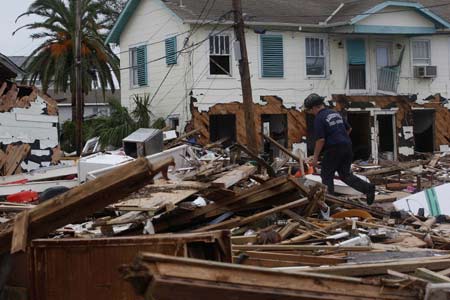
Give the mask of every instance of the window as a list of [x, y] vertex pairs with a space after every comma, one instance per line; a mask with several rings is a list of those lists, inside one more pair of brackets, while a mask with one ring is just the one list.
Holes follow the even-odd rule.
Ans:
[[230, 35], [212, 35], [209, 39], [210, 53], [209, 58], [210, 56], [210, 75], [227, 75], [231, 76], [231, 63], [230, 40]]
[[306, 56], [306, 76], [316, 76], [321, 77], [325, 76], [325, 43], [323, 38], [305, 38]]
[[169, 65], [173, 65], [177, 64], [177, 40], [176, 36], [175, 36], [165, 40], [166, 56], [166, 64]]
[[418, 40], [412, 42], [412, 47], [413, 65], [430, 65], [431, 63], [431, 58], [430, 41], [424, 40]]
[[280, 78], [284, 77], [284, 66], [283, 43], [283, 37], [280, 35], [261, 35], [261, 45], [262, 77]]
[[130, 72], [131, 86], [133, 87], [144, 86], [148, 84], [147, 63], [147, 49], [146, 45], [142, 45], [134, 48], [130, 48]]

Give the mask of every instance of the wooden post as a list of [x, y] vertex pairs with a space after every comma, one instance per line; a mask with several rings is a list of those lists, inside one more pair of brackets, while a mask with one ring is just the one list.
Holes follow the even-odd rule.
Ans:
[[81, 155], [83, 146], [82, 129], [83, 112], [81, 95], [82, 91], [81, 78], [81, 4], [81, 0], [75, 0], [76, 8], [76, 15], [75, 46], [75, 53], [74, 51], [75, 59], [75, 83], [76, 105], [76, 129], [75, 133], [76, 145], [75, 144], [77, 155], [79, 156]]
[[246, 44], [244, 26], [244, 22], [242, 12], [241, 0], [232, 0], [235, 24], [235, 32], [236, 38], [239, 43], [241, 55], [241, 59], [239, 61], [239, 68], [241, 80], [241, 84], [243, 97], [244, 115], [246, 130], [246, 141], [248, 149], [254, 154], [258, 154], [258, 150], [256, 138], [255, 122], [254, 118], [252, 90]]

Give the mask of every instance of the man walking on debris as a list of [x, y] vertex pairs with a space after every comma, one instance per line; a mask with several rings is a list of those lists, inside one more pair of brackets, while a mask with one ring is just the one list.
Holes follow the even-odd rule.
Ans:
[[312, 165], [317, 166], [320, 154], [323, 149], [323, 155], [321, 173], [322, 183], [327, 186], [329, 194], [334, 194], [334, 174], [337, 171], [341, 180], [349, 186], [365, 194], [369, 205], [373, 203], [375, 195], [375, 185], [367, 182], [352, 174], [351, 169], [351, 165], [353, 156], [352, 149], [352, 143], [349, 136], [351, 128], [346, 120], [336, 111], [326, 108], [324, 104], [324, 98], [316, 94], [311, 94], [305, 100], [304, 105], [308, 112], [315, 115], [314, 126], [314, 134], [316, 140]]

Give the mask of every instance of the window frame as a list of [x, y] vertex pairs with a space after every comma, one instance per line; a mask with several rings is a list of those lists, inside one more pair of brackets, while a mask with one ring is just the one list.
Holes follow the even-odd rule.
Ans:
[[[207, 48], [208, 60], [208, 78], [233, 78], [233, 42], [234, 42], [232, 33], [230, 32], [224, 31], [226, 32], [222, 32], [219, 34], [214, 33], [209, 34], [208, 43], [206, 43]], [[211, 56], [228, 56], [229, 58], [229, 74], [211, 74]], [[220, 38], [221, 36], [226, 37], [228, 37], [229, 44], [228, 46], [229, 52], [228, 54], [224, 54], [218, 53], [217, 52], [211, 53], [211, 38], [214, 38], [214, 45], [215, 43], [215, 38], [218, 37], [219, 39], [219, 50], [220, 48]]]
[[[431, 39], [412, 39], [411, 42], [411, 63], [413, 67], [416, 66], [431, 66], [432, 64], [432, 60], [431, 43]], [[414, 55], [414, 43], [416, 43], [417, 42], [426, 42], [428, 46], [428, 51], [429, 57], [427, 58], [415, 58]], [[425, 61], [423, 60], [428, 60], [428, 63], [424, 64], [417, 64], [416, 65], [415, 60], [420, 60]]]
[[[309, 35], [304, 37], [304, 67], [305, 77], [307, 78], [316, 79], [320, 79], [327, 78], [328, 74], [328, 45], [327, 47], [328, 40], [326, 36], [318, 35]], [[306, 50], [307, 43], [307, 39], [315, 39], [322, 40], [323, 44], [323, 58], [324, 64], [323, 71], [323, 75], [312, 75], [308, 74], [308, 70], [307, 59], [310, 58], [322, 58], [319, 56], [307, 56], [307, 48]]]

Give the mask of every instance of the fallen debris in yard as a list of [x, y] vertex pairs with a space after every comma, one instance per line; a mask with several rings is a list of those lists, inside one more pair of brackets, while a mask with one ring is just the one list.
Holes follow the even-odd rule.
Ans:
[[[434, 156], [433, 160], [406, 162], [395, 166], [382, 164], [378, 165], [355, 164], [355, 171], [378, 185], [375, 205], [367, 206], [363, 195], [352, 190], [336, 177], [337, 195], [328, 194], [317, 173], [305, 175], [310, 169], [299, 155], [283, 148], [279, 158], [263, 159], [237, 143], [225, 148], [220, 141], [204, 147], [186, 144], [176, 139], [176, 146], [146, 157], [137, 159], [103, 153], [82, 158], [79, 169], [86, 181], [63, 194], [35, 206], [31, 204], [7, 203], [0, 205], [0, 250], [29, 251], [29, 241], [37, 237], [45, 239], [32, 243], [31, 248], [44, 244], [68, 249], [72, 243], [104, 243], [123, 252], [123, 244], [115, 244], [116, 239], [157, 239], [164, 236], [208, 236], [220, 230], [224, 232], [211, 249], [200, 247], [195, 241], [187, 245], [189, 249], [198, 249], [195, 256], [185, 252], [182, 259], [154, 253], [174, 254], [149, 248], [137, 248], [120, 263], [128, 265], [121, 268], [123, 276], [132, 283], [138, 293], [147, 299], [168, 300], [176, 297], [201, 299], [238, 297], [244, 299], [251, 297], [278, 299], [416, 299], [442, 292], [439, 284], [447, 284], [450, 266], [450, 217], [446, 216], [445, 191], [447, 184], [442, 175], [450, 166], [445, 155]], [[16, 175], [0, 181], [8, 184], [12, 179], [23, 180], [18, 186], [45, 184], [60, 175], [73, 172], [73, 167], [50, 168], [46, 174], [33, 173]], [[55, 263], [42, 256], [28, 258], [34, 265]], [[89, 296], [96, 293], [79, 277], [72, 285], [85, 287]], [[194, 259], [211, 259], [211, 253], [221, 253], [220, 263]], [[39, 291], [48, 300], [57, 299], [49, 291], [50, 286]], [[124, 288], [117, 277], [114, 284], [132, 297], [131, 286]], [[106, 294], [97, 299], [121, 299], [116, 295]], [[129, 259], [141, 252], [134, 263]], [[0, 191], [10, 185], [2, 184]], [[92, 261], [93, 267], [101, 263]], [[87, 251], [95, 251], [88, 246]]]

